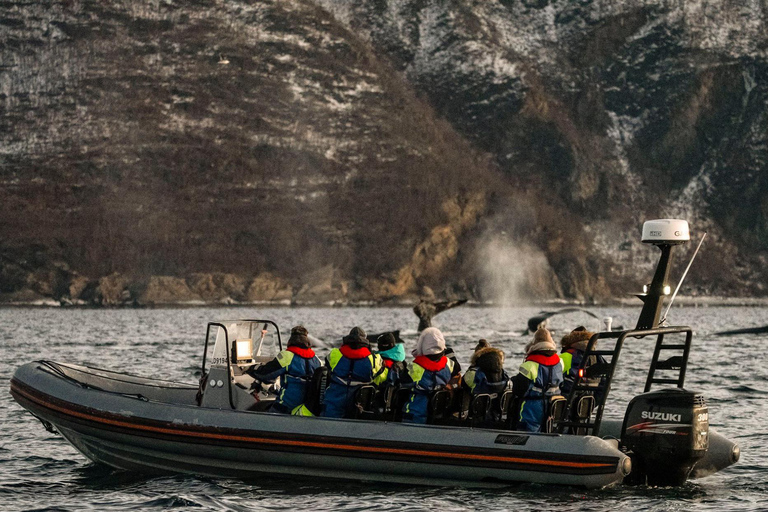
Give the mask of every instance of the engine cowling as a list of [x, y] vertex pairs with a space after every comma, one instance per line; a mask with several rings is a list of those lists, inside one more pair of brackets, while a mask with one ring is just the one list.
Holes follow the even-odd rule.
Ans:
[[675, 388], [653, 391], [639, 395], [632, 399], [627, 408], [622, 428], [621, 441], [625, 449], [632, 452], [633, 464], [632, 483], [646, 483], [658, 486], [671, 486], [682, 485], [688, 477], [694, 464], [706, 454], [709, 444], [708, 409], [703, 395], [682, 389]]

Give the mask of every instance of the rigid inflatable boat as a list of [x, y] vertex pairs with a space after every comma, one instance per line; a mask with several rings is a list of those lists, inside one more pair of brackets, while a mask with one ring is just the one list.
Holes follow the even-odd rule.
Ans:
[[[687, 222], [666, 220], [646, 222], [643, 241], [657, 245], [663, 251], [653, 281], [641, 298], [646, 302], [635, 330], [597, 332], [589, 342], [586, 356], [602, 356], [600, 363], [581, 369], [570, 394], [551, 403], [546, 433], [519, 432], [506, 428], [513, 425], [508, 396], [456, 400], [444, 389], [430, 399], [430, 422], [426, 425], [397, 423], [397, 404], [373, 410], [370, 401], [360, 396], [358, 420], [273, 414], [265, 411], [275, 398], [266, 391], [254, 392], [253, 378], [244, 370], [271, 360], [283, 347], [279, 327], [267, 319], [209, 323], [203, 352], [202, 381], [197, 385], [158, 381], [90, 367], [47, 361], [31, 362], [17, 369], [11, 381], [12, 396], [50, 430], [57, 431], [88, 459], [116, 468], [148, 473], [178, 473], [246, 478], [266, 473], [435, 485], [499, 486], [519, 481], [600, 488], [623, 482], [675, 485], [716, 472], [738, 461], [738, 446], [708, 428], [708, 413], [704, 396], [682, 389], [692, 337], [691, 328], [659, 326], [660, 309], [666, 290], [671, 248], [689, 239]], [[644, 391], [629, 403], [624, 421], [603, 420], [602, 416], [616, 364], [626, 340], [657, 340]], [[489, 407], [499, 407], [498, 421], [489, 424], [483, 420]], [[312, 381], [321, 401], [324, 386], [322, 377]], [[214, 340], [212, 354], [208, 357], [209, 340]]]

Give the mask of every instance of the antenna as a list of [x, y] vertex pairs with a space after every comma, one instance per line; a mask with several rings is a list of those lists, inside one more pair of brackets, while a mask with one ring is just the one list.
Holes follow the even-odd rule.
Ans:
[[659, 260], [651, 283], [644, 287], [643, 294], [636, 295], [644, 302], [635, 330], [641, 330], [652, 329], [658, 327], [664, 300], [671, 290], [667, 283], [671, 262], [672, 251], [675, 246], [686, 243], [691, 240], [687, 221], [678, 219], [658, 219], [644, 222], [642, 233], [642, 242], [656, 246], [660, 251]]
[[685, 270], [672, 296], [665, 312], [659, 324], [664, 324], [666, 321], [668, 313], [684, 280], [699, 250], [707, 234], [705, 231]]

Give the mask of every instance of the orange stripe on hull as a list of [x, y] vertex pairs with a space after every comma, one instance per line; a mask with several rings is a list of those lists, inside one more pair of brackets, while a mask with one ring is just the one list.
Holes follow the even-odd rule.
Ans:
[[17, 387], [14, 391], [29, 400], [47, 408], [72, 416], [99, 423], [131, 429], [181, 436], [272, 445], [300, 447], [334, 449], [370, 453], [390, 453], [443, 459], [447, 458], [537, 465], [542, 466], [588, 469], [600, 468], [613, 469], [616, 464], [591, 462], [577, 462], [537, 459], [524, 457], [486, 455], [398, 448], [363, 446], [348, 444], [278, 439], [206, 432], [201, 432], [145, 425], [102, 417], [69, 409], [56, 405], [33, 396]]

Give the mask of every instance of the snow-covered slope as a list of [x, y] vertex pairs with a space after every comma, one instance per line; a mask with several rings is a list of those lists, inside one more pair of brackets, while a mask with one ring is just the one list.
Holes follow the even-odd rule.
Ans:
[[597, 299], [630, 290], [644, 280], [655, 254], [637, 242], [640, 222], [651, 217], [683, 216], [711, 236], [691, 274], [691, 289], [700, 293], [765, 294], [768, 225], [768, 9], [764, 2], [499, 0], [243, 0], [203, 2], [66, 0], [59, 2], [8, 3], [0, 16], [0, 247], [0, 291], [8, 301], [47, 298], [107, 303], [182, 300], [267, 300], [305, 302], [408, 298], [419, 294], [470, 295], [480, 299], [557, 297]]

